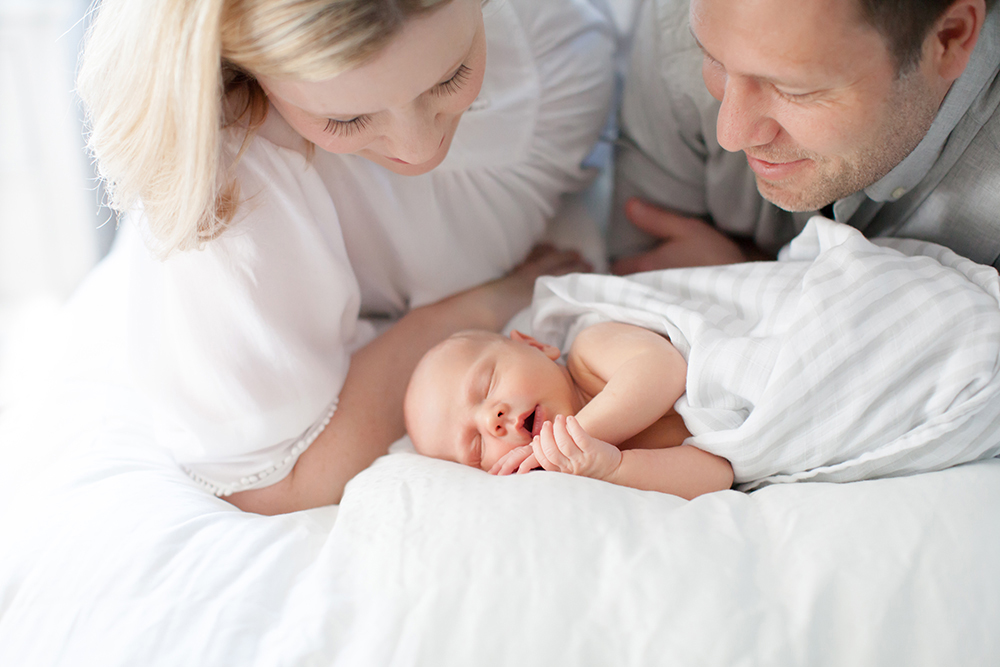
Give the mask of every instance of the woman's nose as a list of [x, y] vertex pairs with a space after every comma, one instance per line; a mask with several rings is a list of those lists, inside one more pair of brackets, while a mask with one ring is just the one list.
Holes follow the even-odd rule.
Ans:
[[761, 90], [758, 82], [738, 77], [726, 77], [717, 123], [717, 138], [721, 147], [730, 152], [736, 152], [757, 146], [763, 146], [773, 142], [781, 126], [768, 114], [767, 101]]
[[397, 114], [394, 120], [390, 141], [393, 157], [411, 164], [421, 164], [430, 160], [436, 155], [443, 138], [443, 131], [439, 128], [434, 110], [426, 107], [415, 106]]

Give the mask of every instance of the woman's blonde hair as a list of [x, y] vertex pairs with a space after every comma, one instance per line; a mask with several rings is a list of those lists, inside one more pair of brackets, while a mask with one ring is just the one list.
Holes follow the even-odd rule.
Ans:
[[436, 8], [450, 0], [103, 0], [87, 37], [77, 84], [87, 112], [90, 132], [88, 145], [108, 186], [111, 206], [123, 213], [140, 203], [164, 255], [179, 249], [195, 248], [220, 234], [234, 218], [240, 193], [232, 171], [239, 156], [226, 160], [221, 153], [221, 130], [235, 124], [246, 131], [243, 148], [267, 115], [268, 103], [254, 75], [310, 81], [323, 81], [362, 64], [379, 52], [411, 16]]

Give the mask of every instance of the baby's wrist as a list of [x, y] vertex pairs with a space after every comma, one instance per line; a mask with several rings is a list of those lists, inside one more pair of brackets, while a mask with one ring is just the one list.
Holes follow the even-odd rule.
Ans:
[[623, 464], [625, 457], [625, 453], [618, 449], [618, 455], [617, 460], [606, 474], [601, 477], [602, 480], [615, 484], [622, 485], [621, 479], [623, 475]]

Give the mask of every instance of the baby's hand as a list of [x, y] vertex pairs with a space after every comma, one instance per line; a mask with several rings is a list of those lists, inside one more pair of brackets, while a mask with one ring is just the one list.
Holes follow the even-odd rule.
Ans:
[[608, 480], [617, 471], [622, 459], [621, 451], [615, 446], [607, 442], [591, 437], [578, 422], [575, 417], [565, 417], [558, 415], [553, 422], [545, 422], [539, 435], [535, 437], [532, 443], [532, 450], [537, 461], [545, 470], [562, 472], [604, 480]]
[[489, 471], [490, 474], [499, 475], [508, 475], [515, 472], [527, 472], [539, 466], [537, 459], [535, 458], [531, 444], [527, 444], [513, 449], [503, 456], [493, 465]]

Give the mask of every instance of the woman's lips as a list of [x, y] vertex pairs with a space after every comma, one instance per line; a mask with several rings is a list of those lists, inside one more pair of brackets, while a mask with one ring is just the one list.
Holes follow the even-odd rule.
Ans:
[[[397, 163], [407, 165], [414, 164], [395, 157], [385, 156], [390, 160]], [[444, 143], [447, 137], [446, 133], [441, 139], [437, 150], [439, 151], [441, 147]], [[424, 164], [429, 161], [433, 159], [433, 157], [425, 162], [419, 164]]]
[[768, 162], [749, 155], [746, 156], [749, 165], [754, 172], [763, 179], [771, 181], [778, 181], [790, 177], [803, 168], [811, 161], [807, 159], [803, 159], [785, 162]]

